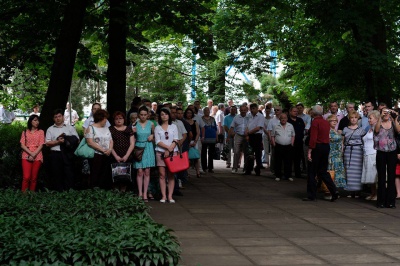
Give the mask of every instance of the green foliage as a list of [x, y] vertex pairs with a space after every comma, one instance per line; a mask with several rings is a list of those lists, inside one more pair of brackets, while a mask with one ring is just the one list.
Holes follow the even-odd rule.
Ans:
[[20, 187], [22, 178], [21, 159], [20, 155], [21, 147], [20, 142], [21, 134], [26, 128], [26, 123], [24, 122], [15, 121], [10, 125], [0, 124], [0, 171], [1, 175], [0, 182], [0, 188], [11, 187], [15, 188]]
[[0, 260], [4, 264], [18, 265], [22, 264], [39, 265], [177, 265], [180, 257], [180, 249], [176, 238], [163, 226], [155, 223], [147, 213], [148, 209], [142, 201], [128, 193], [122, 193], [99, 190], [73, 191], [60, 193], [50, 192], [31, 194], [24, 194], [10, 190], [2, 190], [0, 201], [0, 225], [2, 229], [0, 233], [0, 241], [1, 245]]

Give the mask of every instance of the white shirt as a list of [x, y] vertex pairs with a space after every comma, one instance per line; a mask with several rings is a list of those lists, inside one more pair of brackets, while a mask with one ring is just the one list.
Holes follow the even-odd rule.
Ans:
[[376, 150], [374, 149], [373, 130], [370, 130], [365, 136], [364, 134], [363, 140], [364, 144], [363, 147], [364, 151], [364, 155], [371, 155], [376, 154]]
[[259, 127], [260, 129], [254, 133], [257, 134], [262, 134], [264, 126], [265, 118], [261, 113], [257, 112], [256, 115], [252, 116], [254, 115], [250, 114], [248, 122], [247, 127], [249, 131], [254, 130], [252, 129]]
[[[62, 134], [69, 135], [69, 136], [73, 135], [79, 138], [79, 137], [76, 130], [73, 126], [63, 124], [62, 126], [58, 127], [54, 124], [54, 125], [49, 127], [46, 132], [46, 143], [50, 141], [54, 141]], [[53, 151], [60, 151], [60, 145], [57, 145], [50, 148]]]
[[[172, 125], [168, 125], [167, 131], [163, 131], [165, 130], [159, 125], [158, 124], [155, 128], [154, 136], [155, 134], [155, 140], [156, 146], [155, 150], [161, 152], [167, 151], [163, 148], [157, 145], [157, 144], [161, 142], [167, 145], [168, 146], [170, 146], [174, 140], [178, 140], [178, 129], [176, 125], [174, 124], [170, 124]], [[174, 151], [178, 151], [178, 147], [176, 146], [175, 145]]]
[[286, 123], [284, 128], [279, 122], [279, 124], [275, 126], [270, 135], [275, 137], [275, 143], [282, 145], [291, 145], [292, 141], [292, 137], [296, 136], [295, 135], [295, 133], [293, 125], [289, 123]]
[[233, 120], [230, 128], [233, 128], [234, 132], [239, 135], [244, 135], [245, 133], [245, 128], [247, 127], [248, 119], [249, 119], [247, 115], [244, 117], [243, 117], [240, 115], [236, 115]]
[[75, 120], [78, 120], [79, 118], [79, 117], [76, 111], [72, 109], [71, 108], [71, 113], [67, 108], [64, 113], [64, 123], [67, 125], [71, 124], [70, 123], [70, 112], [71, 114], [72, 125], [76, 124], [75, 123]]
[[183, 138], [183, 134], [187, 134], [187, 131], [182, 121], [181, 121], [177, 119], [174, 121], [172, 121], [172, 124], [176, 125], [178, 130], [178, 140], [181, 140]]
[[[85, 120], [83, 126], [82, 126], [84, 130], [89, 127], [89, 126], [94, 124], [94, 120], [93, 116], [90, 116], [89, 118]], [[111, 126], [111, 125], [107, 119], [105, 127], [107, 127], [107, 128]]]
[[[102, 147], [103, 149], [108, 150], [110, 146], [110, 142], [112, 138], [111, 132], [110, 131], [108, 127], [96, 128], [98, 127], [90, 127], [89, 129], [89, 133], [85, 133], [85, 138], [89, 139], [89, 138]], [[95, 153], [99, 154], [103, 154], [103, 153], [95, 149]]]
[[268, 124], [267, 131], [272, 131], [275, 127], [276, 125], [280, 124], [280, 120], [275, 116], [272, 118], [271, 118], [269, 123]]
[[[222, 134], [223, 130], [223, 126], [224, 118], [225, 116], [223, 111], [219, 110], [218, 110], [215, 117], [216, 122], [218, 129], [218, 134]], [[221, 123], [221, 129], [218, 125], [218, 123]]]

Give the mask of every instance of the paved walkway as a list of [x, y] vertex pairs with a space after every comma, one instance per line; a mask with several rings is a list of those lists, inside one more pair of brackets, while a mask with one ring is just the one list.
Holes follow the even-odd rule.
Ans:
[[209, 266], [218, 265], [234, 266], [259, 265], [400, 265], [400, 202], [397, 209], [377, 209], [372, 202], [359, 199], [342, 198], [333, 203], [321, 199], [316, 202], [304, 202], [300, 199], [305, 196], [306, 179], [276, 182], [268, 170], [262, 170], [262, 176], [245, 176], [231, 173], [230, 169], [225, 169], [223, 161], [216, 161], [215, 173], [203, 175], [200, 179], [192, 177], [183, 192], [184, 197], [175, 197], [177, 204], [162, 204], [158, 202], [151, 202], [151, 215], [154, 220], [174, 230], [181, 244], [182, 252], [181, 265]]

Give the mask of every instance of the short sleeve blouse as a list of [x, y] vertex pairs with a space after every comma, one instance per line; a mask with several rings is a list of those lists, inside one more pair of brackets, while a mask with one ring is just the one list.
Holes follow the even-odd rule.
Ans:
[[[178, 139], [178, 129], [176, 125], [172, 124], [168, 126], [166, 132], [160, 125], [156, 126], [154, 134], [155, 134], [156, 151], [165, 152], [166, 150], [158, 145], [158, 143], [162, 142], [168, 146], [171, 145], [174, 140], [177, 141]], [[178, 151], [177, 145], [174, 149], [174, 151]]]
[[[25, 130], [22, 134], [20, 139], [20, 143], [26, 146], [29, 150], [33, 152], [33, 151], [37, 150], [38, 147], [44, 145], [45, 141], [44, 131], [42, 130], [34, 130], [36, 131]], [[43, 161], [43, 155], [41, 151], [36, 157], [35, 160], [38, 161]], [[27, 159], [30, 155], [24, 151], [23, 151], [22, 155], [22, 159]]]
[[[111, 139], [112, 139], [110, 130], [106, 127], [99, 128], [91, 126], [89, 128], [89, 133], [87, 133], [85, 134], [85, 138], [89, 139], [87, 138], [93, 139], [93, 141], [100, 145], [103, 149], [107, 149], [107, 151], [110, 147], [110, 143]], [[99, 154], [103, 154], [103, 153], [97, 150], [95, 150], [95, 153]]]

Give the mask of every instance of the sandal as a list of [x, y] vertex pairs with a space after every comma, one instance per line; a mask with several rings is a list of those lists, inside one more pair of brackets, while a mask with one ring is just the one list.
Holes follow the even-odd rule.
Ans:
[[148, 194], [148, 199], [150, 200], [154, 200], [154, 198], [152, 194]]
[[146, 203], [149, 201], [147, 200], [149, 199], [145, 198], [142, 200]]

